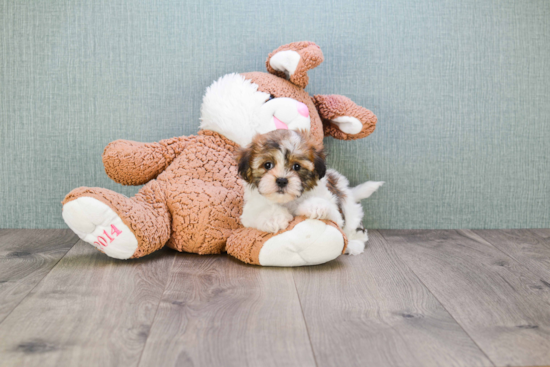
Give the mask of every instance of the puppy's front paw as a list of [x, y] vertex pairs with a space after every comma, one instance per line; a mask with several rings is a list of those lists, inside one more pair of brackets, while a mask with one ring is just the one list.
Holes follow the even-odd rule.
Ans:
[[286, 211], [278, 211], [270, 215], [262, 216], [259, 220], [259, 224], [257, 228], [265, 232], [275, 233], [288, 227], [289, 223], [293, 218], [292, 214], [285, 210]]
[[314, 198], [306, 201], [300, 205], [297, 209], [297, 214], [313, 219], [329, 219], [331, 207], [331, 203], [323, 199], [318, 198]]

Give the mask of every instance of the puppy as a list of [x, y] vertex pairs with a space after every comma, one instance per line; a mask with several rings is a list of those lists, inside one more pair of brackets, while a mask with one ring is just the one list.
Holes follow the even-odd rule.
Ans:
[[244, 205], [241, 221], [244, 226], [274, 233], [286, 228], [295, 215], [300, 215], [315, 219], [328, 219], [337, 223], [349, 239], [346, 253], [354, 255], [362, 253], [368, 239], [366, 230], [362, 226], [363, 210], [359, 203], [361, 199], [367, 198], [384, 183], [370, 181], [350, 189], [348, 179], [333, 169], [326, 169], [324, 151], [316, 146], [307, 131], [276, 130], [265, 134], [255, 136], [251, 144], [239, 151], [236, 156], [239, 174], [244, 181]]

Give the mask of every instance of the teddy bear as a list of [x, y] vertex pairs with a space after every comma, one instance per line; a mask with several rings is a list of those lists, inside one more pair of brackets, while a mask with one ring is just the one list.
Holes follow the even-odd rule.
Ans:
[[324, 59], [321, 49], [314, 42], [295, 42], [280, 47], [268, 55], [266, 63], [268, 73], [262, 72], [232, 73], [221, 77], [206, 89], [201, 108], [200, 127], [197, 135], [176, 137], [151, 143], [117, 140], [107, 145], [102, 156], [106, 174], [116, 182], [125, 185], [144, 185], [135, 196], [130, 198], [107, 189], [83, 187], [72, 190], [63, 200], [62, 216], [67, 225], [83, 240], [112, 258], [121, 259], [133, 259], [142, 257], [167, 246], [178, 251], [201, 254], [217, 254], [225, 252], [245, 263], [266, 266], [299, 266], [320, 264], [333, 260], [343, 253], [347, 240], [340, 228], [331, 221], [295, 217], [287, 228], [276, 233], [267, 233], [243, 226], [240, 221], [243, 204], [243, 189], [234, 157], [238, 148], [248, 145], [255, 135], [279, 129], [307, 129], [320, 147], [325, 136], [346, 140], [360, 139], [374, 132], [377, 119], [373, 113], [341, 95], [316, 95], [312, 97], [304, 90], [308, 83], [307, 71], [317, 67]]

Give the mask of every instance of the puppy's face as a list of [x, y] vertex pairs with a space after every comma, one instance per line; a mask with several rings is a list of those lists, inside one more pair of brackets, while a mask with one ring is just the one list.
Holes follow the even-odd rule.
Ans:
[[264, 134], [255, 136], [251, 144], [238, 152], [237, 158], [240, 176], [259, 191], [263, 196], [274, 202], [281, 203], [287, 203], [299, 197], [305, 192], [315, 187], [317, 183], [325, 174], [326, 169], [325, 162], [325, 157], [322, 147], [318, 149], [307, 131], [277, 130]]

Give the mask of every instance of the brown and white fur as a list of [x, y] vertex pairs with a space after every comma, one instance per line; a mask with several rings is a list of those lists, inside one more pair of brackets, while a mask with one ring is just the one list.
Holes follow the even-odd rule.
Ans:
[[324, 151], [317, 147], [307, 131], [276, 130], [262, 135], [256, 135], [248, 146], [240, 150], [237, 156], [240, 175], [245, 182], [244, 203], [241, 221], [244, 226], [274, 233], [286, 228], [293, 217], [299, 215], [314, 219], [328, 219], [334, 221], [344, 232], [348, 238], [346, 253], [354, 255], [362, 253], [368, 239], [367, 232], [362, 226], [363, 211], [359, 202], [376, 191], [384, 183], [369, 181], [353, 188], [349, 188], [349, 182], [344, 176], [332, 169], [326, 169]]

